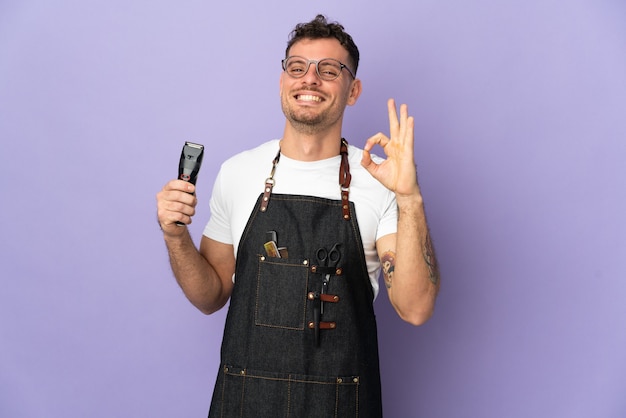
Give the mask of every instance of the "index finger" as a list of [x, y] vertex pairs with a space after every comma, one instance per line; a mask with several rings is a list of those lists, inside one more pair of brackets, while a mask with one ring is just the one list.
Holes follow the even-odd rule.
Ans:
[[399, 123], [396, 108], [395, 100], [393, 98], [389, 98], [387, 103], [388, 107], [388, 111], [390, 128], [390, 136], [395, 136], [399, 128]]
[[194, 193], [195, 189], [195, 187], [192, 183], [182, 180], [178, 179], [174, 179], [167, 183], [165, 187], [166, 190], [173, 190], [182, 191], [188, 193]]

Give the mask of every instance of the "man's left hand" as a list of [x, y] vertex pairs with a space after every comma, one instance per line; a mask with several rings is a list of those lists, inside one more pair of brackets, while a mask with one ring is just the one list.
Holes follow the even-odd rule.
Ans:
[[[395, 192], [397, 197], [407, 197], [414, 196], [419, 193], [414, 155], [414, 118], [408, 115], [408, 108], [406, 104], [400, 105], [400, 117], [398, 118], [394, 99], [388, 99], [388, 108], [390, 127], [390, 138], [381, 132], [367, 139], [361, 164], [370, 174], [391, 191]], [[379, 164], [375, 163], [371, 158], [370, 151], [377, 144], [382, 147], [386, 156], [385, 160]]]

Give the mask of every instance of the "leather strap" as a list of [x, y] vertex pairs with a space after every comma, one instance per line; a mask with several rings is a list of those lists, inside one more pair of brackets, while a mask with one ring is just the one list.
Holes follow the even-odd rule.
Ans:
[[340, 276], [343, 274], [343, 270], [341, 267], [325, 266], [319, 266], [314, 264], [312, 265], [311, 265], [310, 269], [312, 273], [326, 274], [331, 274], [333, 275]]
[[[341, 190], [341, 194], [342, 216], [344, 220], [350, 220], [351, 216], [350, 212], [349, 197], [349, 190], [351, 181], [351, 177], [348, 156], [348, 142], [342, 137], [340, 149], [341, 160], [339, 174], [339, 183]], [[260, 212], [265, 212], [268, 206], [272, 190], [275, 184], [274, 176], [281, 154], [280, 147], [273, 161], [273, 165], [270, 175], [266, 180], [263, 196], [260, 207]]]
[[351, 176], [350, 171], [348, 157], [348, 150], [347, 148], [348, 144], [344, 137], [342, 138], [340, 151], [341, 157], [341, 161], [339, 173], [339, 182], [341, 189], [342, 208], [343, 216], [343, 220], [350, 220], [349, 192], [349, 188], [351, 180]]
[[[336, 329], [336, 322], [332, 322], [320, 321], [319, 324], [319, 329], [330, 330]], [[308, 324], [308, 328], [311, 329], [315, 329], [315, 323], [311, 320]]]
[[310, 300], [320, 299], [322, 302], [335, 303], [339, 302], [340, 298], [336, 295], [326, 294], [322, 294], [318, 292], [309, 292], [306, 297]]
[[280, 147], [273, 161], [272, 169], [270, 175], [265, 182], [265, 187], [262, 202], [261, 200], [260, 211], [265, 212], [269, 203], [269, 200], [275, 181], [273, 178], [276, 170], [277, 165], [279, 161], [281, 153]]

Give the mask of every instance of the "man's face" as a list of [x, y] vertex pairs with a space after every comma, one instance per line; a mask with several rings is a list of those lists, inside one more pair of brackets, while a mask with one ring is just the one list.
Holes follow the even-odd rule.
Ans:
[[[294, 78], [283, 71], [280, 80], [280, 90], [282, 109], [287, 119], [296, 129], [312, 133], [323, 131], [337, 124], [341, 124], [343, 113], [346, 106], [354, 104], [360, 92], [360, 85], [358, 80], [354, 80], [348, 71], [343, 69], [337, 79], [330, 81], [324, 81], [319, 78], [315, 69], [315, 64], [311, 64], [307, 72], [302, 78]], [[326, 58], [333, 58], [349, 66], [349, 53], [335, 38], [329, 39], [303, 39], [294, 44], [289, 51], [289, 56], [299, 56], [309, 60], [320, 60]]]

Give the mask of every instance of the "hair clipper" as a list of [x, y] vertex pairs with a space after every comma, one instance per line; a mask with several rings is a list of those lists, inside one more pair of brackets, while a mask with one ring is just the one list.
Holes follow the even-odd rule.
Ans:
[[[178, 177], [180, 179], [191, 183], [195, 185], [202, 161], [203, 157], [204, 149], [203, 145], [190, 142], [186, 142], [182, 150], [179, 164]], [[179, 225], [185, 225], [181, 222], [175, 222]]]
[[191, 183], [195, 185], [202, 161], [204, 149], [203, 145], [190, 142], [186, 142], [182, 150], [179, 165], [179, 173], [178, 178]]

